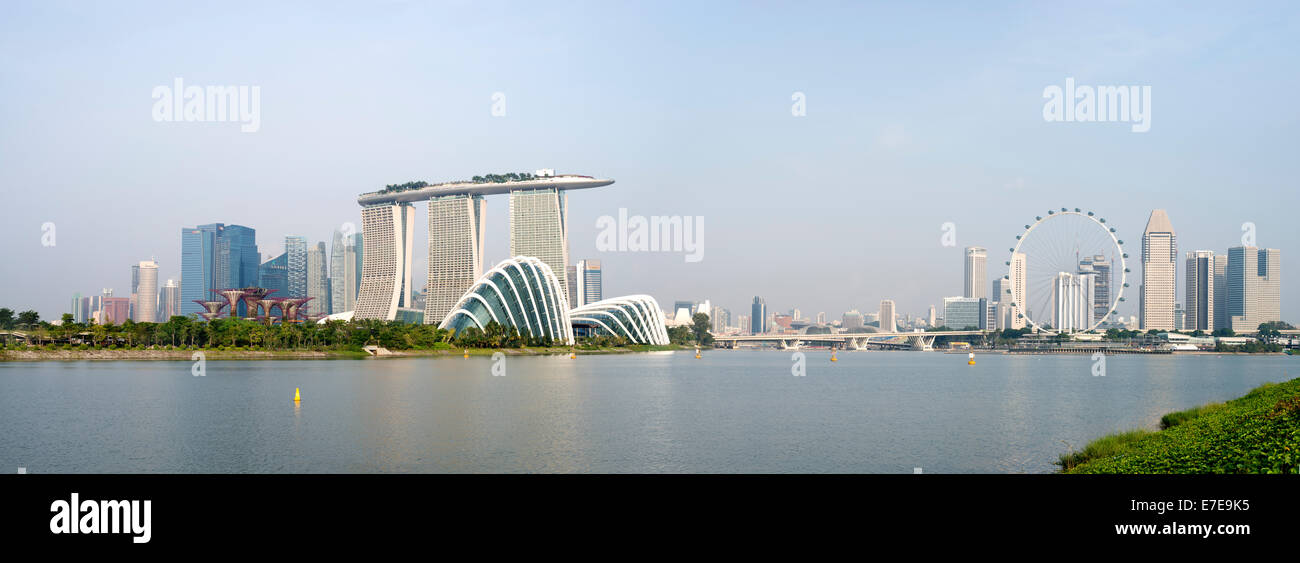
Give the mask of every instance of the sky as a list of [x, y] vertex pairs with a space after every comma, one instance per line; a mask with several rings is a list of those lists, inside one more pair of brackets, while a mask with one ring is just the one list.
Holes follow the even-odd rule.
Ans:
[[[990, 277], [998, 274], [1023, 225], [1054, 207], [1088, 208], [1106, 217], [1135, 257], [1150, 210], [1167, 208], [1182, 252], [1239, 245], [1243, 223], [1254, 223], [1258, 245], [1282, 249], [1284, 320], [1300, 320], [1292, 253], [1300, 250], [1297, 109], [1300, 8], [1293, 3], [1103, 2], [858, 3], [696, 2], [476, 2], [183, 3], [5, 2], [0, 36], [0, 306], [56, 318], [68, 310], [72, 294], [129, 293], [130, 265], [154, 257], [163, 280], [180, 277], [180, 228], [217, 222], [255, 227], [263, 257], [280, 254], [286, 234], [325, 242], [340, 224], [361, 222], [356, 196], [394, 182], [462, 180], [477, 174], [546, 169], [615, 179], [614, 185], [570, 194], [570, 257], [602, 260], [605, 296], [648, 293], [666, 307], [676, 300], [709, 300], [740, 315], [761, 295], [773, 311], [876, 311], [881, 298], [895, 299], [900, 315], [918, 315], [963, 290], [963, 246], [989, 247]], [[236, 123], [154, 121], [152, 90], [179, 77], [189, 86], [257, 85], [261, 128], [248, 134]], [[703, 258], [689, 263], [681, 252], [608, 252], [597, 249], [597, 220], [623, 208], [631, 215], [703, 217]], [[1080, 85], [1150, 86], [1150, 130], [1135, 134], [1128, 123], [1047, 122], [1044, 88]], [[508, 256], [507, 197], [488, 198], [487, 255], [492, 264]], [[1135, 283], [1120, 314], [1136, 313]], [[794, 93], [803, 93], [805, 115], [793, 116]], [[504, 116], [492, 115], [497, 92], [504, 95]], [[418, 288], [426, 266], [421, 255], [414, 266]], [[415, 248], [425, 248], [425, 230], [417, 227]], [[947, 222], [956, 244], [943, 245]]]

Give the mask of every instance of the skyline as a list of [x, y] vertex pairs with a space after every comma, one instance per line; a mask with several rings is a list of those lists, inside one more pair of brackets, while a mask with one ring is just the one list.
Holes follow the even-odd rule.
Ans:
[[[605, 295], [652, 294], [660, 303], [707, 299], [732, 311], [745, 311], [756, 294], [774, 311], [871, 311], [890, 298], [901, 315], [918, 315], [962, 291], [962, 254], [967, 245], [989, 248], [990, 276], [999, 275], [1019, 225], [1050, 208], [1082, 206], [1106, 215], [1134, 249], [1150, 210], [1165, 208], [1178, 229], [1178, 303], [1184, 294], [1181, 258], [1191, 250], [1223, 252], [1240, 244], [1242, 223], [1255, 223], [1259, 246], [1290, 251], [1300, 242], [1286, 212], [1300, 201], [1293, 188], [1296, 108], [1257, 102], [1262, 93], [1293, 91], [1298, 78], [1278, 71], [1297, 44], [1296, 14], [1262, 5], [1255, 13], [1220, 15], [1186, 5], [1129, 7], [1117, 26], [1114, 13], [1060, 15], [1032, 5], [1010, 20], [996, 10], [969, 12], [912, 41], [897, 23], [927, 16], [926, 7], [859, 7], [830, 24], [822, 7], [736, 14], [725, 5], [675, 6], [649, 14], [634, 6], [576, 5], [542, 10], [521, 3], [510, 7], [379, 6], [359, 14], [316, 7], [271, 6], [255, 23], [220, 14], [202, 25], [140, 7], [16, 6], [0, 43], [17, 56], [0, 60], [10, 104], [0, 109], [0, 183], [21, 218], [3, 222], [4, 282], [5, 305], [57, 319], [74, 293], [129, 295], [129, 266], [155, 256], [159, 281], [181, 278], [178, 227], [223, 222], [259, 230], [261, 258], [279, 255], [286, 234], [327, 242], [342, 222], [361, 224], [355, 195], [408, 180], [444, 181], [492, 171], [550, 169], [618, 179], [618, 184], [569, 199], [569, 259], [601, 260]], [[224, 124], [158, 123], [149, 119], [150, 89], [176, 77], [198, 84], [253, 84], [262, 87], [262, 129], [252, 134]], [[1044, 123], [1042, 91], [1071, 77], [1079, 84], [1150, 84], [1154, 109], [1149, 132], [1134, 135], [1125, 124]], [[623, 208], [640, 215], [705, 216], [708, 253], [699, 263], [683, 263], [680, 254], [599, 252], [595, 220]], [[506, 201], [488, 201], [484, 264], [508, 258]], [[201, 46], [240, 26], [251, 26], [248, 39], [216, 55]], [[416, 31], [444, 17], [483, 24], [442, 30], [438, 41]], [[1297, 319], [1297, 280], [1284, 276], [1282, 318]], [[60, 45], [34, 32], [62, 19], [77, 42]], [[968, 45], [971, 37], [992, 26], [1009, 28], [997, 40]], [[807, 94], [807, 116], [790, 116], [791, 93]], [[58, 245], [41, 247], [41, 224], [56, 224]], [[941, 246], [941, 224], [956, 224], [956, 245]], [[495, 92], [506, 94], [506, 116], [489, 113]], [[427, 258], [416, 251], [412, 270], [419, 289]], [[435, 48], [443, 40], [462, 45], [454, 57]], [[338, 41], [322, 47], [312, 37], [335, 32]], [[745, 42], [755, 31], [772, 39], [761, 46]], [[423, 248], [426, 234], [416, 227], [414, 248]], [[1117, 313], [1136, 315], [1136, 298]], [[1060, 33], [1084, 38], [1063, 46]]]

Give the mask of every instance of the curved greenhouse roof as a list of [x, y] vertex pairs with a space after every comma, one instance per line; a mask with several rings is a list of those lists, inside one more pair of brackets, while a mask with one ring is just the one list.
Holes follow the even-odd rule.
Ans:
[[584, 326], [594, 329], [599, 333], [622, 337], [634, 343], [658, 345], [666, 345], [670, 343], [661, 310], [656, 300], [648, 295], [633, 295], [607, 299], [579, 307], [569, 312], [570, 321], [577, 326]]
[[478, 279], [458, 301], [438, 327], [458, 332], [471, 326], [482, 329], [490, 322], [494, 321], [503, 326], [513, 326], [522, 333], [526, 330], [532, 336], [545, 336], [557, 342], [573, 344], [573, 333], [569, 318], [567, 297], [558, 279], [550, 267], [537, 258], [518, 256], [501, 262]]

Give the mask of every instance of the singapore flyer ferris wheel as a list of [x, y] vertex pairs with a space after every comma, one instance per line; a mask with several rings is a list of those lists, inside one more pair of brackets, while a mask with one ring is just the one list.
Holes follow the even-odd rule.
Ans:
[[1057, 334], [1093, 331], [1114, 314], [1117, 307], [1123, 301], [1129, 270], [1123, 240], [1118, 238], [1114, 228], [1107, 225], [1106, 220], [1090, 211], [1064, 208], [1049, 211], [1024, 227], [1024, 232], [1016, 237], [1016, 243], [1006, 264], [1009, 270], [1002, 280], [999, 301], [1009, 303], [1004, 324], [1007, 328], [1031, 328], [1038, 332]]

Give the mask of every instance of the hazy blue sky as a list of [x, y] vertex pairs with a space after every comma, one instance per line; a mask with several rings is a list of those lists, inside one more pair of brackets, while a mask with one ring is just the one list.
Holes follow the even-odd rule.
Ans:
[[[1257, 224], [1259, 244], [1283, 249], [1283, 317], [1297, 321], [1297, 172], [1298, 10], [1294, 3], [1087, 2], [959, 3], [533, 3], [509, 3], [109, 3], [5, 2], [0, 11], [0, 253], [0, 305], [57, 318], [74, 292], [129, 291], [129, 265], [156, 256], [163, 279], [180, 277], [180, 227], [221, 221], [254, 227], [263, 255], [279, 254], [288, 233], [325, 241], [337, 224], [360, 221], [356, 194], [410, 179], [435, 181], [543, 167], [616, 179], [614, 186], [572, 193], [570, 256], [604, 260], [605, 294], [652, 293], [666, 308], [675, 299], [710, 299], [742, 315], [756, 294], [776, 310], [825, 311], [834, 318], [851, 307], [874, 311], [881, 297], [897, 300], [900, 314], [917, 313], [962, 289], [962, 246], [984, 245], [999, 269], [1024, 222], [1052, 207], [1089, 207], [1108, 217], [1135, 256], [1150, 209], [1168, 208], [1182, 251], [1236, 245], [1243, 221]], [[595, 220], [622, 207], [641, 215], [696, 215], [705, 217], [705, 260], [686, 264], [681, 254], [597, 253]], [[190, 85], [255, 85], [261, 88], [261, 131], [243, 134], [236, 123], [155, 123], [151, 90], [179, 76]], [[1082, 85], [1151, 85], [1151, 130], [1139, 135], [1122, 123], [1046, 123], [1042, 90], [1069, 77]], [[488, 254], [493, 263], [508, 254], [506, 198], [489, 200]], [[41, 246], [41, 224], [57, 225], [57, 246]], [[939, 244], [945, 221], [957, 226], [957, 247]], [[506, 94], [506, 117], [490, 115], [493, 92]], [[807, 96], [807, 116], [791, 116], [791, 94]]]

